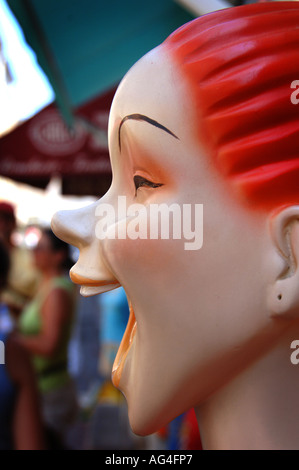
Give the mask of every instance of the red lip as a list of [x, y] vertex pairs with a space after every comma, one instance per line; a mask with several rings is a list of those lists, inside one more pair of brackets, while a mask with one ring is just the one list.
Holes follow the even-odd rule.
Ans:
[[72, 281], [76, 284], [89, 287], [97, 287], [111, 285], [119, 285], [118, 281], [114, 280], [107, 281], [95, 280], [90, 279], [82, 276], [72, 271], [70, 271], [70, 277]]

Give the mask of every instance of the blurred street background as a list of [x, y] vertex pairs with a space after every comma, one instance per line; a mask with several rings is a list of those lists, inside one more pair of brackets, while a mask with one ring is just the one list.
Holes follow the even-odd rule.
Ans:
[[[124, 75], [135, 62], [147, 52], [159, 44], [176, 28], [198, 16], [216, 10], [251, 2], [220, 0], [109, 0], [0, 0], [0, 202], [4, 201], [3, 220], [14, 216], [13, 245], [31, 252], [41, 240], [41, 230], [50, 226], [51, 217], [58, 210], [82, 207], [102, 197], [110, 186], [111, 172], [108, 149], [107, 130], [109, 111], [116, 88]], [[126, 403], [122, 395], [113, 386], [110, 379], [112, 364], [128, 318], [128, 306], [123, 292], [119, 289], [115, 292], [85, 299], [76, 291], [76, 312], [68, 347], [68, 370], [74, 381], [79, 405], [79, 412], [67, 435], [67, 449], [199, 449], [201, 444], [192, 410], [152, 436], [141, 438], [133, 435], [128, 424]], [[0, 310], [0, 330], [10, 331], [15, 325], [7, 305], [3, 303]], [[78, 252], [71, 246], [71, 260], [76, 261]]]

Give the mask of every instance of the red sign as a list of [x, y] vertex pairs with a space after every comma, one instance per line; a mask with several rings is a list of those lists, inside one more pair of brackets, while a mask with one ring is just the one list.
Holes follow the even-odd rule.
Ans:
[[93, 100], [75, 111], [74, 125], [72, 131], [68, 129], [55, 105], [51, 105], [45, 108], [35, 116], [19, 126], [10, 133], [0, 139], [0, 175], [21, 181], [31, 180], [37, 178], [49, 178], [53, 175], [59, 175], [67, 177], [110, 174], [111, 170], [108, 149], [107, 133], [109, 112], [115, 89]]

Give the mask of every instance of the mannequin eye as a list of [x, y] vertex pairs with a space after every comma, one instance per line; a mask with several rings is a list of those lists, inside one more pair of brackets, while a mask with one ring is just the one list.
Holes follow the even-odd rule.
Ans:
[[136, 190], [137, 191], [140, 187], [144, 186], [152, 188], [156, 188], [164, 185], [160, 183], [155, 183], [151, 181], [150, 181], [143, 177], [139, 175], [135, 175], [134, 178], [134, 182]]

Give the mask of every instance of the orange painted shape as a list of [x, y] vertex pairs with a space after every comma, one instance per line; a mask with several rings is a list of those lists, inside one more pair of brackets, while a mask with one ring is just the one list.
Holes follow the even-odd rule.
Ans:
[[71, 271], [70, 272], [70, 277], [72, 281], [76, 284], [77, 284], [85, 286], [90, 287], [94, 286], [95, 287], [99, 286], [114, 285], [118, 284], [118, 282], [113, 280], [109, 281], [94, 280], [87, 278], [84, 277]]
[[130, 314], [127, 326], [119, 348], [113, 365], [112, 374], [112, 381], [115, 387], [119, 388], [119, 385], [125, 361], [131, 346], [135, 335], [136, 334], [137, 324], [134, 312], [131, 303], [130, 306]]

